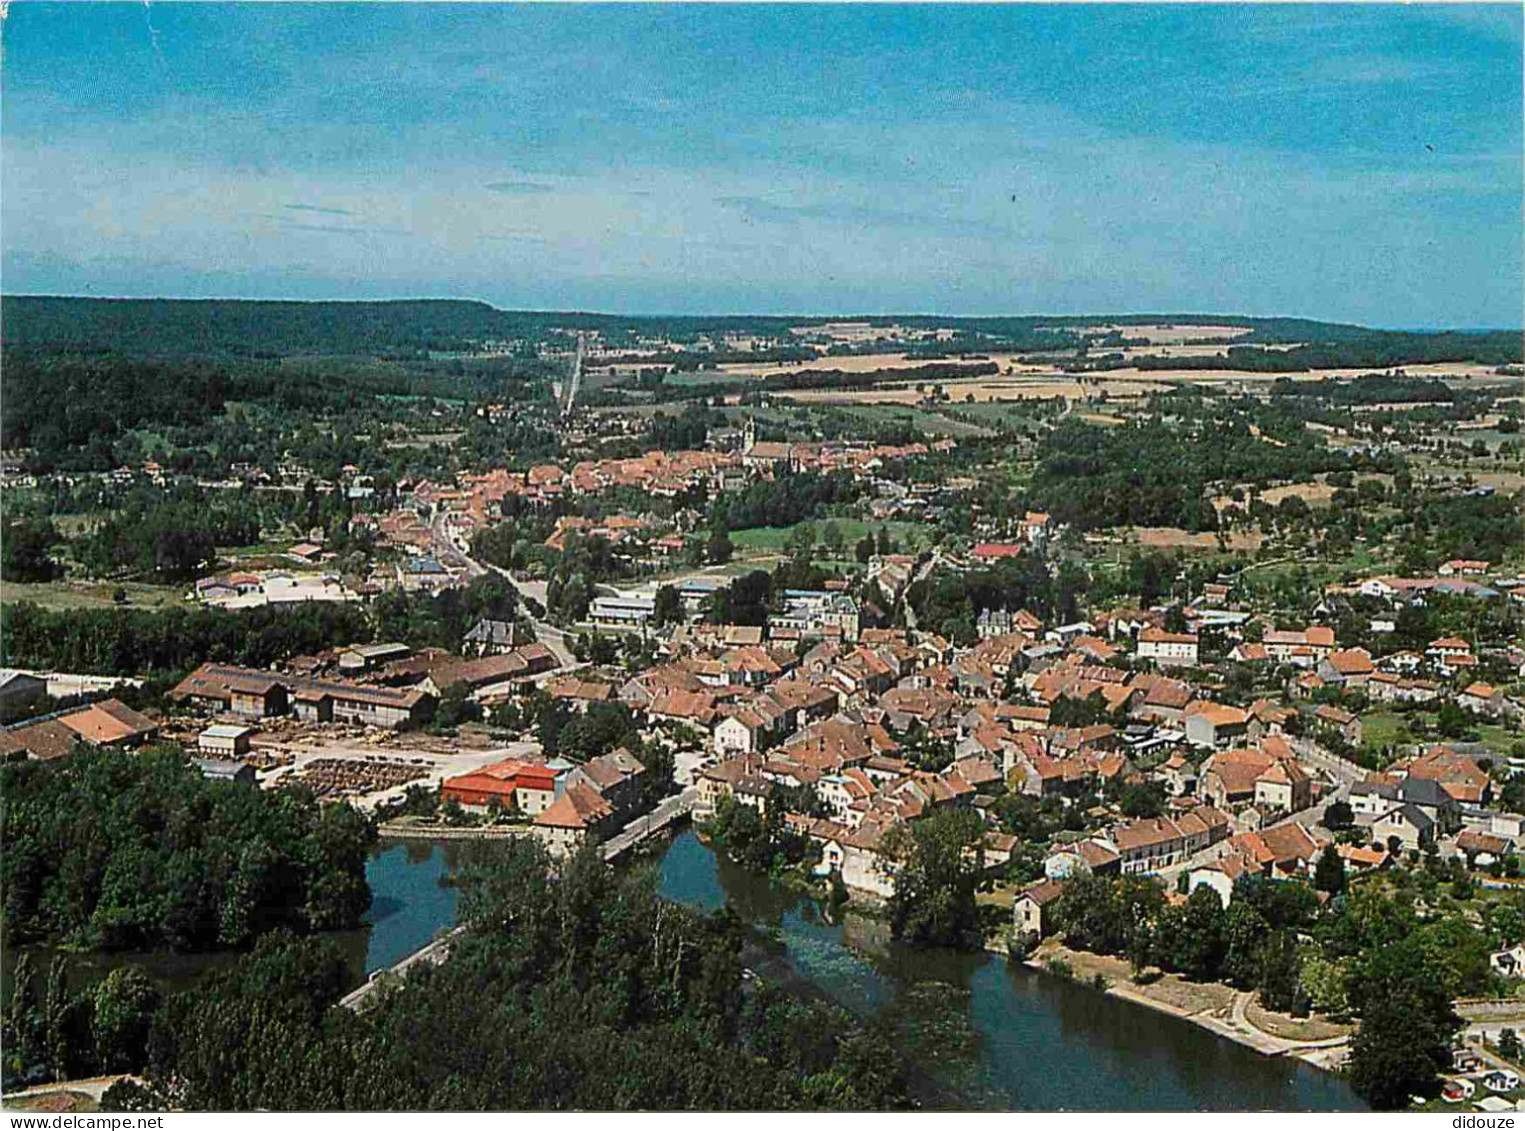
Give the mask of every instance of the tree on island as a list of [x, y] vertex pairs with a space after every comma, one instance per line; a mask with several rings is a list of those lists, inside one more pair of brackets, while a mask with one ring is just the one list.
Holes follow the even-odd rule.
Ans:
[[715, 846], [731, 861], [753, 871], [769, 872], [800, 863], [809, 855], [810, 841], [805, 835], [790, 828], [783, 817], [787, 804], [780, 789], [775, 788], [761, 812], [728, 796], [720, 799], [708, 828]]
[[742, 955], [748, 932], [730, 909], [707, 915], [657, 896], [654, 869], [609, 869], [595, 848], [556, 863], [530, 838], [518, 838], [460, 869], [459, 919], [464, 928], [439, 966], [423, 963], [405, 978], [384, 980], [359, 1012], [336, 1004], [349, 985], [336, 941], [275, 934], [233, 967], [211, 974], [155, 1011], [147, 1046], [138, 1058], [140, 1084], [118, 1085], [102, 1100], [106, 1110], [783, 1110], [837, 1108], [875, 1110], [910, 1106], [909, 1073], [892, 1029], [878, 1021], [862, 1023], [828, 1001], [802, 1002], [779, 985], [748, 978]]

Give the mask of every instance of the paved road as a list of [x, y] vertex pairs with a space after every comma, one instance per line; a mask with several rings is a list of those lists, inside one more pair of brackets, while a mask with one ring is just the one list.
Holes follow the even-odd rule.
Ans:
[[[505, 579], [522, 598], [534, 595], [525, 592], [526, 586], [518, 582], [508, 570], [473, 558], [451, 539], [446, 529], [444, 511], [437, 511], [431, 521], [432, 545], [435, 556], [443, 563], [458, 569], [465, 569], [470, 579], [493, 573]], [[556, 657], [563, 671], [572, 670], [583, 666], [570, 651], [565, 631], [547, 622], [530, 618], [538, 641], [547, 647]], [[535, 598], [542, 606], [544, 602], [544, 590], [542, 585], [540, 597]]]
[[584, 335], [579, 333], [577, 339], [577, 345], [572, 364], [568, 382], [566, 400], [561, 412], [563, 417], [569, 416], [574, 408], [576, 398], [580, 390], [586, 343]]
[[357, 1011], [383, 980], [382, 975], [402, 976], [415, 966], [421, 963], [437, 966], [445, 960], [455, 939], [465, 930], [465, 926], [458, 926], [386, 970], [374, 972], [367, 982], [341, 999], [340, 1004], [346, 1008]]
[[666, 798], [649, 813], [637, 818], [603, 845], [604, 860], [610, 860], [647, 837], [660, 831], [677, 818], [691, 811], [698, 797], [698, 788], [692, 785], [676, 795]]
[[446, 511], [437, 507], [430, 524], [433, 554], [444, 564], [459, 569], [465, 569], [470, 578], [482, 576], [488, 571], [482, 564], [477, 562], [462, 550], [451, 538], [446, 528]]

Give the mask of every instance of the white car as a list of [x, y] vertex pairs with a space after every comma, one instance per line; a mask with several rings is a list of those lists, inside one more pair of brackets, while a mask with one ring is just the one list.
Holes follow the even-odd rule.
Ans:
[[1492, 1091], [1501, 1093], [1508, 1092], [1518, 1089], [1520, 1085], [1520, 1077], [1514, 1072], [1502, 1069], [1495, 1069], [1489, 1071], [1482, 1076], [1482, 1083]]

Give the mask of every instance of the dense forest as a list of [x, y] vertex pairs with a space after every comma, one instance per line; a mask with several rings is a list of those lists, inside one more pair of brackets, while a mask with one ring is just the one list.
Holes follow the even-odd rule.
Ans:
[[1297, 381], [1286, 378], [1278, 378], [1271, 387], [1271, 395], [1277, 397], [1295, 397], [1326, 401], [1338, 405], [1369, 405], [1389, 403], [1453, 402], [1457, 394], [1450, 385], [1438, 379], [1381, 374], [1368, 374], [1355, 379], [1323, 378], [1317, 381]]
[[[140, 457], [144, 435], [165, 443], [164, 465], [185, 471], [224, 471], [232, 460], [270, 465], [294, 447], [302, 426], [320, 420], [342, 421], [346, 426], [326, 433], [313, 464], [336, 472], [341, 463], [363, 458], [369, 449], [352, 441], [354, 435], [409, 416], [417, 398], [525, 400], [527, 383], [556, 369], [537, 360], [409, 361], [299, 359], [284, 361], [248, 355], [221, 359], [202, 354], [137, 355], [122, 349], [94, 353], [6, 346], [6, 396], [0, 407], [0, 448], [33, 450], [28, 466], [35, 470], [103, 471]], [[14, 315], [7, 304], [7, 332]], [[209, 452], [197, 459], [193, 447]]]
[[1460, 495], [1434, 493], [1409, 511], [1410, 523], [1405, 532], [1404, 555], [1416, 566], [1459, 558], [1497, 562], [1505, 560], [1520, 545], [1522, 533], [1521, 498], [1502, 495]]
[[963, 572], [935, 571], [910, 585], [905, 598], [922, 630], [940, 633], [959, 645], [972, 645], [977, 639], [976, 625], [979, 614], [988, 609], [1027, 610], [1051, 623], [1067, 623], [1076, 619], [1090, 579], [1080, 564], [1066, 561], [1052, 571], [1038, 556], [1025, 554], [1018, 557], [998, 559], [986, 567], [973, 568]]
[[[690, 341], [701, 333], [784, 334], [792, 327], [821, 320], [803, 315], [765, 316], [627, 316], [572, 312], [503, 311], [473, 300], [309, 301], [122, 299], [5, 295], [5, 343], [69, 349], [115, 349], [164, 354], [226, 353], [251, 355], [350, 354], [447, 350], [478, 341], [544, 336], [558, 330], [595, 330], [616, 342], [640, 333]], [[1270, 342], [1342, 341], [1374, 334], [1364, 328], [1306, 320], [1206, 314], [1163, 314], [982, 317], [901, 314], [833, 317], [917, 329], [952, 328], [970, 337], [1023, 340], [1025, 348], [1042, 348], [1069, 343], [1075, 330], [1103, 323], [1111, 325], [1242, 326], [1252, 330], [1247, 340]]]
[[[520, 839], [506, 844], [501, 859], [462, 870], [461, 921], [469, 925], [445, 964], [419, 967], [356, 1014], [334, 1005], [347, 984], [338, 952], [318, 941], [271, 935], [234, 969], [209, 976], [195, 989], [161, 1001], [142, 993], [132, 1025], [146, 1033], [146, 1087], [121, 1085], [106, 1097], [110, 1108], [209, 1110], [707, 1110], [884, 1109], [911, 1105], [909, 1076], [892, 1034], [823, 1002], [806, 1003], [744, 974], [745, 929], [728, 911], [706, 915], [656, 898], [652, 871], [613, 871], [587, 853], [551, 872], [543, 848]], [[41, 1028], [30, 1044], [44, 1058], [48, 1049], [35, 998], [10, 1012], [21, 1020], [6, 1045]]]
[[40, 345], [55, 349], [92, 350], [107, 349], [133, 353], [204, 356], [221, 354], [274, 357], [307, 354], [379, 354], [453, 348], [476, 340], [513, 336], [513, 317], [477, 301], [304, 302], [223, 300], [136, 300], [30, 296], [6, 296], [5, 344]]
[[26, 762], [0, 767], [0, 790], [6, 798], [3, 816], [3, 926], [6, 945], [49, 940], [88, 950], [139, 950], [162, 946], [188, 951], [241, 947], [277, 926], [303, 932], [353, 928], [371, 903], [364, 865], [375, 834], [369, 821], [348, 805], [321, 804], [303, 788], [263, 791], [229, 782], [210, 782], [173, 747], [138, 751], [78, 749], [69, 759], [51, 763]]
[[[575, 312], [507, 311], [473, 300], [417, 300], [332, 302], [100, 299], [53, 296], [6, 296], [5, 344], [73, 350], [116, 350], [140, 354], [271, 357], [310, 355], [416, 356], [429, 351], [460, 350], [484, 341], [539, 340], [577, 330], [596, 331], [615, 344], [630, 344], [644, 334], [688, 343], [706, 334], [784, 335], [793, 327], [821, 321], [808, 316], [628, 316]], [[993, 343], [1030, 351], [1071, 347], [1085, 340], [1129, 342], [1128, 326], [1246, 327], [1235, 348], [1258, 355], [1255, 345], [1301, 343], [1283, 354], [1298, 356], [1307, 368], [1346, 364], [1380, 367], [1407, 362], [1467, 360], [1498, 364], [1519, 359], [1519, 336], [1506, 333], [1420, 333], [1387, 331], [1295, 318], [1263, 318], [1226, 314], [1029, 315], [968, 318], [939, 315], [898, 314], [894, 315], [838, 315], [836, 319], [923, 330], [952, 329], [954, 343], [928, 343], [927, 352]], [[1108, 335], [1093, 332], [1098, 325], [1118, 328]]]
[[710, 523], [712, 527], [736, 530], [773, 526], [789, 526], [807, 519], [822, 517], [830, 505], [853, 502], [865, 488], [851, 476], [842, 474], [789, 473], [776, 475], [772, 481], [756, 480], [739, 490], [721, 493], [711, 502]]
[[0, 636], [0, 664], [29, 668], [122, 675], [182, 673], [205, 661], [264, 667], [292, 655], [309, 654], [339, 645], [369, 642], [374, 633], [365, 610], [356, 604], [318, 602], [228, 610], [206, 607], [155, 610], [129, 608], [48, 610], [25, 601], [5, 607], [5, 631]]
[[1303, 480], [1316, 473], [1352, 468], [1352, 458], [1324, 446], [1315, 435], [1301, 428], [1277, 428], [1267, 419], [1236, 415], [1215, 419], [1204, 417], [1171, 425], [1157, 419], [1108, 429], [1070, 418], [1045, 436], [1039, 449], [1039, 464], [1030, 488], [1031, 499], [1060, 521], [1082, 530], [1121, 525], [1176, 526], [1195, 531], [1217, 529], [1217, 516], [1205, 492], [1207, 484], [1265, 483], [1277, 480]]

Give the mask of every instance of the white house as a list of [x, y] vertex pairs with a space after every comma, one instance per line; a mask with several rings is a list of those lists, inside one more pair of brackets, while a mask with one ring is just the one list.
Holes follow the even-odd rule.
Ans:
[[1163, 667], [1170, 666], [1197, 666], [1200, 640], [1196, 634], [1168, 632], [1149, 625], [1138, 632], [1136, 654], [1139, 659], [1148, 659]]

